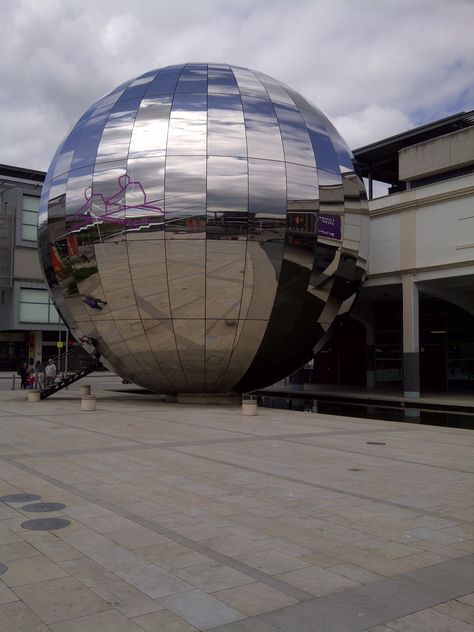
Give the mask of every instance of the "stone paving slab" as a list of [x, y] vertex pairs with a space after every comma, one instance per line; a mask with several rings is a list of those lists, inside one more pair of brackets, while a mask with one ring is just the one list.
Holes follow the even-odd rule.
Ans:
[[[0, 503], [0, 561], [10, 567], [0, 579], [0, 632], [138, 632], [190, 632], [207, 629], [222, 632], [358, 632], [417, 632], [422, 631], [473, 632], [474, 590], [474, 435], [473, 431], [277, 410], [261, 409], [257, 417], [242, 417], [237, 407], [168, 404], [142, 392], [98, 390], [101, 379], [93, 381], [99, 401], [95, 412], [81, 412], [77, 388], [37, 404], [26, 403], [23, 392], [0, 392], [0, 494], [39, 493], [42, 502], [61, 502], [67, 506], [53, 515], [71, 520], [69, 527], [51, 532], [30, 532], [20, 526], [28, 514], [16, 503]], [[114, 387], [109, 378], [103, 386]]]

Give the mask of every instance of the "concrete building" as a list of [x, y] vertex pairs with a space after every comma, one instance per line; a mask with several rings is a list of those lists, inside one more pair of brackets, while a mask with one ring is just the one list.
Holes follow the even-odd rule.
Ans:
[[37, 251], [37, 210], [45, 173], [28, 169], [4, 165], [0, 166], [0, 371], [14, 371], [25, 361], [32, 367], [36, 362], [57, 354], [57, 341], [66, 339], [66, 329], [52, 303], [40, 269]]
[[375, 386], [401, 390], [406, 397], [416, 397], [422, 392], [472, 391], [474, 384], [474, 111], [446, 118], [361, 148], [354, 152], [363, 174], [369, 181], [369, 198], [372, 198], [373, 180], [389, 185], [388, 194], [369, 201], [370, 223], [370, 242], [368, 278], [350, 318], [342, 325], [337, 335], [316, 359], [314, 381], [320, 383]]

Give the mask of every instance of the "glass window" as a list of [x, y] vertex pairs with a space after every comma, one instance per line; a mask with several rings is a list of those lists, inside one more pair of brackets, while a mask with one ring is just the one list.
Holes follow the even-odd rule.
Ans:
[[43, 289], [38, 289], [20, 288], [20, 322], [45, 323], [57, 324], [61, 322], [60, 317], [53, 304], [47, 290]]
[[37, 241], [37, 236], [38, 209], [40, 199], [38, 196], [24, 195], [23, 196], [22, 225], [22, 239], [30, 241]]

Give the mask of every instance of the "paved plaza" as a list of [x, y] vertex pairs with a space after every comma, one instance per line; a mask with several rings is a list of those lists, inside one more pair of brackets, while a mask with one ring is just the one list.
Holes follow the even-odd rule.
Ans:
[[[211, 629], [215, 632], [474, 632], [474, 432], [467, 430], [260, 408], [257, 417], [243, 417], [238, 407], [170, 404], [121, 384], [117, 377], [90, 378], [97, 400], [96, 412], [80, 411], [80, 384], [41, 403], [26, 403], [24, 391], [0, 391], [0, 495], [37, 494], [42, 502], [63, 503], [66, 507], [53, 513], [33, 513], [17, 502], [0, 502], [0, 562], [9, 568], [0, 576], [0, 632], [188, 632]], [[71, 521], [65, 528], [46, 531], [24, 529], [21, 524], [28, 520], [54, 517]]]

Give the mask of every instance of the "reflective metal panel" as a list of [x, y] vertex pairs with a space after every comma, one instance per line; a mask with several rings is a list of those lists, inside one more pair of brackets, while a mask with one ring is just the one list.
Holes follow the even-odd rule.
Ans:
[[295, 104], [293, 100], [284, 86], [271, 77], [262, 73], [256, 73], [256, 74], [264, 86], [269, 96], [274, 103], [282, 103], [287, 105], [294, 106]]
[[286, 189], [286, 176], [285, 163], [276, 161], [249, 159], [249, 210], [257, 214], [282, 215], [286, 213], [287, 202]]
[[184, 319], [175, 318], [173, 322], [177, 349], [185, 378], [192, 392], [204, 393], [206, 389], [205, 382], [205, 320], [188, 318]]
[[207, 153], [211, 155], [234, 156], [247, 157], [247, 145], [242, 104], [240, 95], [221, 95], [209, 94], [208, 99], [208, 142]]
[[206, 189], [206, 155], [201, 156], [168, 156], [166, 160], [165, 191], [165, 228], [167, 235], [181, 238], [185, 235], [193, 235], [201, 239], [205, 239]]
[[273, 104], [269, 99], [265, 99], [243, 96], [242, 99], [247, 136], [248, 157], [284, 161], [282, 141], [278, 124]]
[[240, 212], [248, 212], [248, 161], [237, 157], [231, 157], [209, 156], [207, 160], [207, 209], [209, 213]]
[[202, 239], [179, 239], [166, 241], [166, 249], [168, 284], [171, 313], [173, 318], [189, 318], [193, 319], [200, 318], [205, 318], [205, 280], [206, 276], [205, 263], [206, 241]]
[[207, 144], [207, 94], [176, 94], [173, 99], [172, 107], [169, 122], [167, 149], [168, 155], [205, 155]]
[[209, 94], [239, 94], [239, 89], [233, 73], [229, 67], [224, 67], [220, 65], [209, 65], [208, 70], [208, 90]]
[[82, 126], [77, 126], [65, 140], [58, 153], [53, 160], [54, 168], [51, 172], [51, 177], [55, 178], [69, 171], [74, 154], [81, 137], [83, 130]]
[[189, 391], [189, 385], [185, 378], [177, 349], [175, 334], [172, 320], [166, 320], [144, 320], [143, 324], [147, 339], [159, 363], [162, 370], [166, 377], [167, 384], [171, 384], [166, 392], [174, 393], [185, 392]]
[[163, 96], [165, 97], [144, 98], [141, 102], [133, 128], [129, 150], [129, 158], [150, 158], [156, 156], [165, 156], [168, 133], [170, 110], [171, 112], [171, 96]]
[[104, 128], [109, 115], [109, 108], [106, 111], [96, 115], [84, 123], [80, 133], [80, 137], [75, 149], [71, 164], [72, 170], [84, 167], [94, 163], [96, 159], [97, 151]]
[[231, 358], [235, 340], [238, 323], [238, 319], [227, 318], [224, 320], [216, 320], [206, 317], [205, 348], [205, 365], [204, 369], [205, 379], [205, 391], [213, 393], [225, 390], [225, 378]]
[[171, 66], [166, 68], [159, 70], [145, 92], [145, 97], [149, 98], [159, 96], [168, 95], [170, 96], [174, 94], [177, 82], [184, 66]]
[[249, 95], [257, 97], [268, 98], [268, 93], [257, 75], [252, 71], [244, 68], [236, 67], [232, 67], [232, 71], [235, 77], [241, 94], [245, 95]]
[[98, 147], [97, 154], [96, 163], [123, 159], [124, 154], [128, 152], [132, 130], [136, 117], [139, 100], [135, 99], [117, 103], [112, 110], [106, 124]]
[[120, 161], [96, 164], [94, 172], [90, 198], [88, 199], [90, 216], [96, 219], [97, 237], [99, 242], [123, 239], [126, 231], [125, 210], [125, 198], [130, 179], [126, 171], [126, 161]]
[[176, 94], [183, 93], [207, 93], [207, 65], [199, 64], [189, 64], [185, 66], [180, 75], [176, 87]]
[[134, 294], [139, 314], [142, 319], [162, 319], [171, 317], [168, 287], [166, 254], [164, 240], [144, 239], [139, 235], [134, 234], [128, 236], [128, 241], [127, 251]]
[[279, 104], [275, 104], [275, 112], [279, 123], [284, 150], [287, 163], [293, 163], [301, 165], [307, 165], [312, 167], [316, 167], [315, 160], [315, 156], [307, 128], [301, 113], [295, 108], [286, 106]]
[[[268, 320], [243, 319], [238, 322], [237, 330], [230, 362], [221, 384], [221, 391], [226, 392], [235, 389], [240, 380], [245, 376], [254, 361], [265, 334], [268, 324]], [[266, 369], [262, 368], [262, 374]]]
[[[96, 244], [95, 249], [95, 254], [102, 287], [104, 294], [104, 299], [99, 295], [100, 302], [98, 306], [92, 304], [88, 305], [89, 309], [117, 320], [126, 319], [139, 319], [139, 314], [133, 289], [126, 242]], [[100, 314], [96, 314], [97, 319]]]
[[317, 210], [319, 194], [318, 187], [318, 174], [315, 168], [287, 163], [286, 168], [288, 210], [310, 210], [310, 202], [314, 203], [311, 210]]
[[105, 364], [143, 387], [166, 393], [247, 391], [281, 378], [307, 360], [351, 306], [365, 276], [368, 246], [367, 207], [364, 189], [346, 144], [322, 113], [289, 87], [263, 73], [219, 63], [199, 64], [188, 63], [151, 70], [109, 92], [86, 111], [55, 154], [46, 178], [39, 214], [39, 254], [54, 301], [75, 336], [89, 352], [99, 353]]
[[127, 174], [129, 178], [125, 194], [125, 230], [128, 239], [134, 240], [138, 238], [147, 239], [162, 239], [164, 235], [164, 187], [165, 157], [150, 157], [152, 158], [129, 159], [127, 163]]
[[133, 356], [141, 368], [140, 372], [148, 376], [147, 385], [152, 385], [155, 379], [159, 379], [163, 383], [169, 382], [168, 381], [159, 364], [153, 352], [147, 337], [146, 337], [143, 325], [140, 320], [117, 320], [115, 323], [120, 334], [129, 349], [133, 351]]
[[208, 240], [206, 248], [206, 318], [217, 319], [215, 318], [238, 319], [241, 305], [246, 257], [247, 245], [245, 241], [225, 240]]

